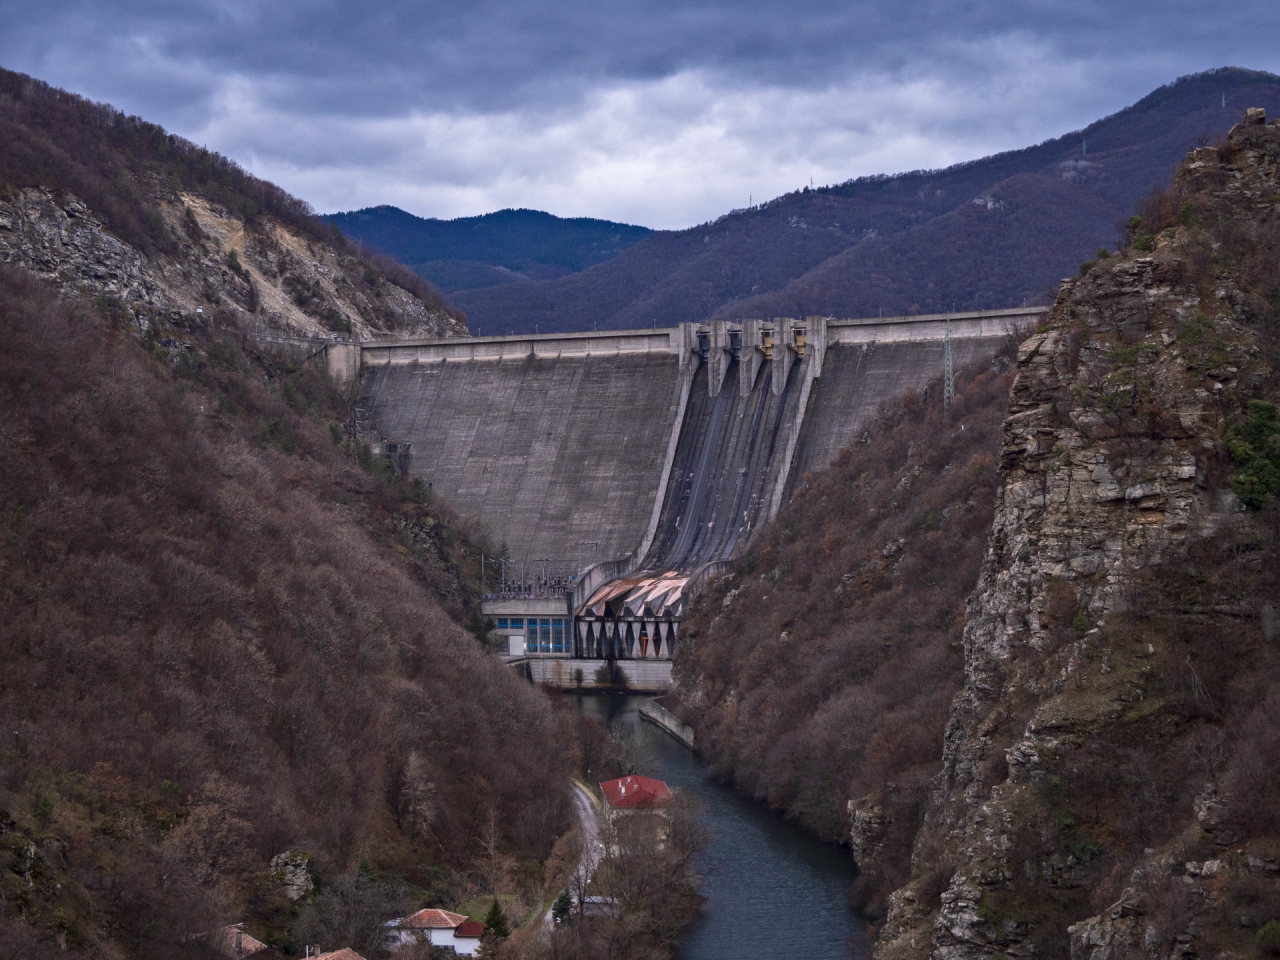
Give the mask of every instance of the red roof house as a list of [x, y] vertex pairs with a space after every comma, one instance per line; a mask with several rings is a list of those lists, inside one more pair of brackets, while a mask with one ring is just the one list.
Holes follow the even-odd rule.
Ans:
[[468, 920], [457, 927], [453, 935], [455, 951], [461, 955], [469, 955], [473, 956], [478, 952], [479, 944], [484, 932], [484, 923]]
[[650, 809], [667, 805], [674, 799], [670, 789], [663, 781], [641, 776], [633, 775], [600, 783], [608, 812], [612, 816], [618, 813]]

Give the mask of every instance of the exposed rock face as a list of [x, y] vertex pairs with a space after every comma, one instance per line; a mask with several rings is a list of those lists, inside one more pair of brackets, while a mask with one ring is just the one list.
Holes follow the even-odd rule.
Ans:
[[874, 802], [868, 797], [860, 801], [850, 801], [849, 806], [851, 824], [850, 845], [855, 862], [862, 871], [868, 869], [875, 859], [882, 845], [883, 835], [888, 822], [883, 806]]
[[[1111, 907], [1095, 914], [1101, 857], [1112, 857], [1120, 871], [1131, 853], [1104, 849], [1095, 835], [1114, 834], [1100, 799], [1087, 828], [1062, 792], [1069, 776], [1107, 778], [1106, 763], [1140, 740], [1150, 756], [1163, 756], [1159, 720], [1172, 737], [1195, 719], [1177, 716], [1170, 678], [1192, 655], [1165, 636], [1139, 634], [1131, 625], [1145, 616], [1139, 586], [1145, 572], [1186, 558], [1199, 542], [1245, 531], [1254, 520], [1214, 469], [1221, 462], [1223, 429], [1244, 398], [1262, 393], [1271, 371], [1246, 318], [1250, 294], [1220, 270], [1211, 302], [1204, 295], [1203, 268], [1190, 280], [1188, 231], [1178, 228], [1151, 239], [1147, 253], [1101, 260], [1081, 279], [1063, 282], [1048, 325], [1022, 345], [1001, 454], [1002, 478], [986, 562], [968, 606], [965, 634], [966, 684], [952, 707], [943, 762], [915, 856], [918, 874], [943, 871], [940, 895], [921, 879], [895, 895], [876, 950], [879, 957], [933, 956], [942, 960], [1055, 954], [1099, 960], [1168, 954], [1167, 921], [1152, 919], [1176, 894], [1192, 905], [1215, 900], [1231, 872], [1247, 868], [1243, 849], [1200, 864], [1183, 861], [1173, 840], [1149, 851]], [[1209, 204], [1231, 205], [1247, 216], [1272, 209], [1279, 197], [1280, 129], [1250, 113], [1223, 151], [1197, 150], [1184, 170], [1181, 187]], [[1215, 851], [1241, 840], [1224, 825], [1212, 787], [1182, 808], [1186, 830], [1216, 839]], [[1188, 905], [1172, 953], [1192, 956], [1201, 935]], [[1263, 619], [1260, 606], [1240, 602], [1230, 615]]]
[[282, 886], [287, 897], [292, 901], [298, 901], [309, 895], [314, 888], [310, 873], [311, 858], [308, 854], [290, 851], [276, 855], [270, 860], [270, 868], [273, 878]]
[[117, 296], [128, 305], [164, 308], [174, 306], [166, 295], [164, 279], [152, 268], [146, 257], [111, 235], [81, 202], [70, 196], [58, 204], [47, 191], [28, 189], [19, 192], [12, 201], [0, 201], [0, 261], [20, 265], [55, 282], [66, 291], [95, 295], [102, 292]]
[[20, 265], [56, 282], [65, 291], [113, 298], [145, 321], [159, 314], [211, 318], [216, 309], [231, 312], [247, 324], [282, 335], [326, 338], [339, 334], [361, 340], [387, 336], [466, 336], [465, 325], [442, 311], [430, 309], [422, 301], [322, 243], [305, 238], [265, 216], [250, 225], [193, 195], [170, 198], [160, 206], [174, 235], [188, 238], [179, 256], [148, 258], [111, 234], [85, 204], [70, 194], [59, 198], [45, 190], [25, 189], [0, 202], [0, 261]]

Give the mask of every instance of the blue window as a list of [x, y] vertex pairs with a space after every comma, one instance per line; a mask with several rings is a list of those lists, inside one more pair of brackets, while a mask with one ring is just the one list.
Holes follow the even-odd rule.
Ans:
[[515, 629], [522, 629], [524, 626], [524, 622], [523, 618], [510, 618], [509, 623], [510, 628]]
[[550, 618], [540, 618], [539, 625], [539, 648], [541, 652], [551, 652], [551, 622]]
[[532, 631], [526, 634], [526, 653], [536, 653], [538, 650], [538, 645], [536, 631]]
[[564, 653], [564, 637], [563, 620], [555, 617], [552, 621], [552, 652], [559, 653]]
[[496, 625], [497, 629], [508, 629], [508, 618], [498, 618]]

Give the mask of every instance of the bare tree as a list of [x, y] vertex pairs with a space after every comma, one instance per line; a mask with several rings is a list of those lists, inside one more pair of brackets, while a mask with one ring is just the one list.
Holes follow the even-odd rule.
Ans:
[[609, 735], [620, 776], [632, 775], [651, 768], [654, 762], [653, 753], [647, 740], [639, 728], [628, 725], [620, 720], [616, 720], [609, 726]]
[[501, 835], [498, 828], [498, 815], [496, 806], [491, 804], [488, 809], [486, 820], [480, 840], [481, 855], [477, 861], [479, 869], [486, 882], [489, 892], [496, 896], [505, 884], [508, 873], [514, 865], [514, 858], [501, 852]]
[[406, 812], [406, 824], [409, 834], [414, 837], [423, 836], [435, 820], [436, 814], [436, 787], [429, 777], [427, 764], [416, 749], [409, 753], [404, 776], [404, 796]]
[[594, 925], [593, 934], [601, 940], [607, 956], [620, 960], [669, 952], [677, 944], [680, 934], [699, 908], [700, 898], [697, 892], [693, 859], [705, 846], [706, 836], [698, 822], [692, 797], [679, 796], [674, 803], [659, 810], [628, 814], [601, 825], [602, 855], [592, 886], [604, 900], [605, 913]]
[[300, 912], [292, 932], [297, 942], [316, 945], [327, 950], [334, 950], [349, 946], [363, 955], [372, 955], [384, 949], [385, 932], [383, 925], [388, 916], [400, 911], [407, 905], [406, 890], [383, 883], [363, 868], [354, 874], [345, 874], [324, 889], [315, 900]]

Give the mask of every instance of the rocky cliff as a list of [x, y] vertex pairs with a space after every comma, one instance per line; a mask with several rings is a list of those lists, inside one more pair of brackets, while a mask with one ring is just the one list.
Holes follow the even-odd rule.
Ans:
[[1248, 956], [1280, 946], [1275, 749], [1280, 740], [1280, 698], [1276, 686], [1276, 489], [1280, 482], [1274, 362], [1280, 307], [1277, 237], [1280, 233], [1280, 126], [1252, 110], [1220, 146], [1194, 150], [1169, 188], [1132, 220], [1128, 250], [1083, 266], [1081, 278], [1063, 282], [1047, 325], [1022, 344], [1000, 455], [1001, 479], [987, 554], [968, 607], [964, 636], [965, 679], [947, 722], [943, 762], [915, 845], [912, 882], [895, 893], [877, 944], [877, 957], [1071, 956], [1077, 958]]
[[135, 312], [139, 321], [158, 316], [178, 321], [209, 318], [220, 310], [259, 330], [290, 336], [327, 337], [337, 334], [363, 340], [383, 336], [465, 336], [465, 323], [385, 279], [376, 269], [269, 216], [247, 220], [193, 193], [171, 195], [156, 204], [173, 235], [185, 241], [173, 252], [147, 256], [114, 235], [85, 203], [73, 194], [44, 188], [25, 188], [0, 201], [0, 261], [22, 266], [54, 282], [66, 292], [115, 298]]

